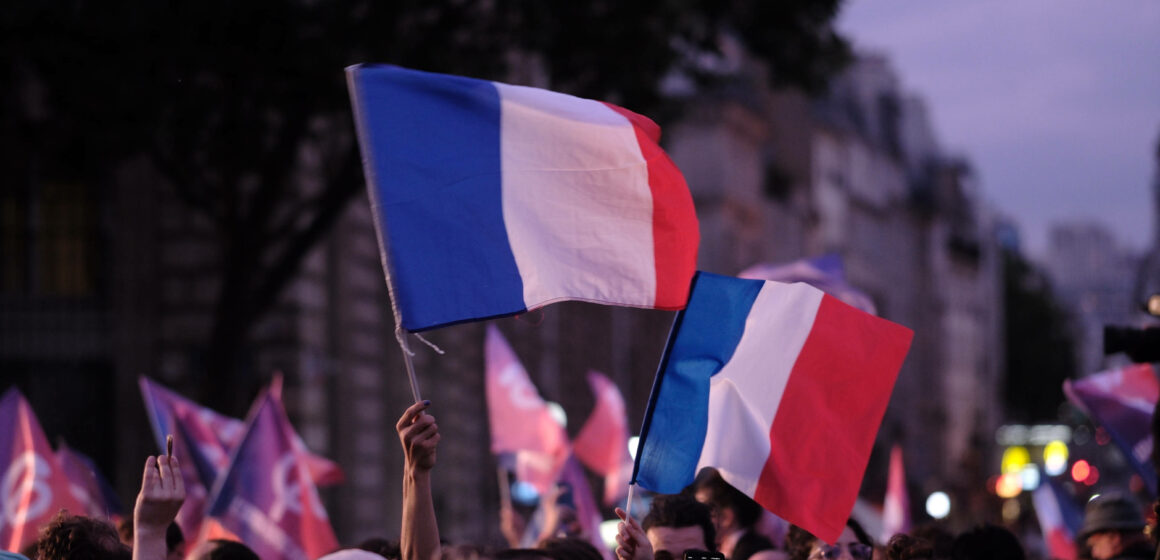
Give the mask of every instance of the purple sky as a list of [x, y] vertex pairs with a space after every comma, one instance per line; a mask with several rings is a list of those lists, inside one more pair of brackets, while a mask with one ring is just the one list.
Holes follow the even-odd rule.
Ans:
[[1103, 223], [1130, 249], [1144, 249], [1150, 242], [1153, 224], [1151, 184], [1156, 170], [1152, 154], [1160, 133], [1160, 0], [992, 0], [903, 2], [864, 0], [847, 0], [837, 25], [858, 48], [888, 55], [906, 91], [925, 99], [943, 150], [965, 156], [973, 163], [984, 197], [1018, 223], [1027, 252], [1042, 255], [1050, 223], [1085, 218]]

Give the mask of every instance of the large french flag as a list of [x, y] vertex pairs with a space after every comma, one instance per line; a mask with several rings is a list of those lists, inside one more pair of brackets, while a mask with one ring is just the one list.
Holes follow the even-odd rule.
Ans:
[[684, 308], [695, 265], [699, 234], [691, 196], [681, 173], [659, 146], [660, 128], [648, 118], [613, 105], [540, 89], [380, 65], [356, 65], [346, 70], [383, 259], [404, 329], [418, 331], [458, 322], [510, 315], [562, 300], [674, 310]]
[[913, 334], [909, 329], [856, 309], [808, 285], [733, 278], [701, 272], [695, 277], [688, 307], [677, 315], [654, 385], [644, 423], [634, 480], [647, 489], [664, 493], [679, 492], [701, 467], [714, 466], [730, 484], [753, 498], [771, 512], [829, 542], [837, 540], [852, 509], [880, 422]]

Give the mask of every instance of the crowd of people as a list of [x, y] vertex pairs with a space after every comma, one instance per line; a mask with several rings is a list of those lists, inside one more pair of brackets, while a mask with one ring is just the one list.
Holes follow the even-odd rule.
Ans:
[[[835, 543], [825, 542], [797, 526], [789, 526], [787, 532], [771, 532], [760, 522], [765, 516], [763, 508], [711, 469], [704, 469], [682, 494], [654, 496], [644, 517], [640, 522], [618, 507], [619, 524], [614, 552], [617, 560], [1022, 560], [1028, 557], [1018, 538], [1004, 527], [983, 524], [955, 536], [935, 525], [922, 526], [877, 544], [852, 517]], [[607, 556], [584, 535], [582, 527], [557, 511], [536, 533], [535, 542], [528, 543], [514, 525], [517, 516], [509, 510], [502, 517], [509, 548], [496, 549], [470, 545], [451, 545], [441, 540], [432, 495], [431, 471], [435, 467], [440, 436], [435, 417], [428, 413], [429, 400], [410, 405], [396, 424], [405, 459], [401, 526], [398, 540], [370, 539], [353, 548], [334, 551], [319, 560], [605, 560]], [[196, 543], [193, 550], [186, 550], [187, 542], [174, 521], [186, 495], [177, 457], [163, 455], [146, 459], [141, 488], [131, 517], [117, 527], [105, 520], [62, 511], [41, 530], [38, 541], [21, 553], [0, 552], [0, 559], [71, 560], [258, 560], [258, 554], [241, 542], [219, 539]], [[1081, 558], [1097, 560], [1140, 560], [1156, 558], [1156, 532], [1149, 529], [1136, 502], [1122, 495], [1107, 493], [1089, 502], [1077, 543]]]

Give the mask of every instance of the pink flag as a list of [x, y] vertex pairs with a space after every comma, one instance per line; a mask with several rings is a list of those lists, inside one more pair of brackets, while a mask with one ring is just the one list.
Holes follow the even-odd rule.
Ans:
[[574, 453], [588, 468], [604, 477], [604, 503], [611, 505], [626, 493], [632, 469], [632, 460], [627, 448], [628, 436], [627, 420], [624, 400], [617, 386], [601, 373], [590, 371], [587, 378], [595, 399], [593, 410], [573, 442]]
[[11, 388], [0, 399], [0, 495], [0, 549], [11, 551], [19, 551], [36, 540], [39, 527], [50, 520], [63, 508], [80, 515], [86, 511], [70, 492], [69, 482], [31, 408], [19, 390]]
[[[295, 433], [293, 440], [294, 446], [316, 485], [321, 486], [329, 486], [341, 483], [345, 478], [342, 468], [335, 462], [322, 456], [311, 453], [299, 434]], [[285, 408], [282, 398], [283, 376], [281, 372], [275, 372], [269, 388], [271, 394], [283, 409]]]
[[69, 482], [71, 493], [84, 509], [84, 513], [92, 517], [114, 520], [120, 517], [122, 510], [115, 494], [110, 492], [111, 488], [96, 469], [90, 458], [70, 448], [62, 439], [57, 446], [56, 457]]
[[884, 504], [883, 519], [883, 529], [880, 542], [887, 542], [895, 534], [909, 532], [911, 525], [911, 521], [909, 513], [909, 501], [906, 486], [903, 457], [901, 447], [895, 443], [891, 450], [886, 493]]
[[255, 551], [259, 557], [292, 560], [307, 560], [319, 557], [336, 549], [338, 544], [310, 474], [301, 460], [294, 444], [295, 433], [279, 402], [267, 391], [261, 397], [227, 470], [219, 479], [211, 497], [207, 514]]
[[[228, 465], [230, 456], [244, 435], [245, 423], [238, 419], [226, 416], [171, 391], [141, 376], [139, 383], [160, 452], [165, 452], [167, 435], [174, 435], [175, 454], [180, 460], [188, 497], [178, 516], [178, 523], [186, 535], [198, 535], [209, 491]], [[298, 436], [294, 434], [294, 445], [316, 484], [330, 484], [342, 481], [342, 471], [336, 464], [324, 458], [311, 454]], [[279, 377], [272, 385], [272, 396], [280, 403], [281, 381]]]
[[533, 485], [542, 493], [546, 492], [556, 480], [571, 451], [565, 430], [551, 415], [545, 402], [540, 396], [514, 352], [494, 325], [488, 325], [485, 343], [486, 387], [493, 453], [516, 453], [516, 477]]
[[[240, 440], [244, 429], [244, 421], [226, 416], [206, 407], [202, 406], [142, 377], [141, 384], [151, 414], [166, 415], [182, 423], [186, 432], [196, 444], [202, 454], [216, 470], [221, 471], [228, 463], [229, 455]], [[295, 434], [294, 445], [301, 455], [316, 485], [327, 486], [343, 482], [344, 473], [338, 464], [324, 457], [311, 453], [299, 436]], [[281, 405], [282, 379], [279, 372], [271, 383], [271, 394]], [[164, 448], [165, 433], [156, 434], [159, 445]]]

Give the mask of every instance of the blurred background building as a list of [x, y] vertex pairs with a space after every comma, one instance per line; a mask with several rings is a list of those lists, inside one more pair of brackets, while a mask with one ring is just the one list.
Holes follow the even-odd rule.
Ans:
[[1077, 350], [1077, 363], [1082, 373], [1094, 373], [1105, 369], [1105, 358], [1103, 344], [1103, 326], [1108, 325], [1130, 326], [1139, 321], [1141, 300], [1137, 301], [1135, 290], [1142, 262], [1139, 256], [1121, 246], [1107, 228], [1095, 223], [1080, 223], [1055, 224], [1050, 231], [1046, 266], [1060, 301], [1067, 302], [1076, 332]]

